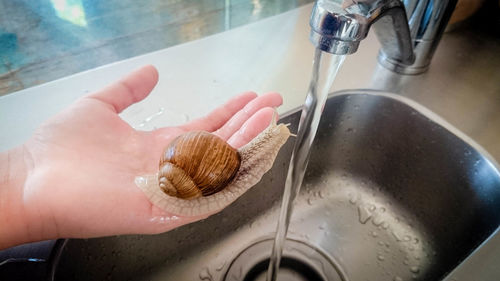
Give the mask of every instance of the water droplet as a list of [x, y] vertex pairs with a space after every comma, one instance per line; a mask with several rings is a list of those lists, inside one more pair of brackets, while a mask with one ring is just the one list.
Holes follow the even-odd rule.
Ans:
[[420, 268], [416, 266], [412, 266], [411, 268], [410, 266], [410, 271], [413, 273], [418, 273], [420, 269], [418, 269]]
[[413, 242], [414, 244], [418, 244], [419, 243], [419, 239], [418, 238], [414, 238]]
[[369, 205], [368, 210], [373, 212], [374, 211], [376, 210], [376, 206], [372, 205]]
[[411, 240], [411, 237], [408, 235], [404, 236], [404, 239], [402, 240], [406, 241], [406, 242]]
[[373, 231], [370, 233], [372, 237], [377, 237], [378, 235], [378, 233], [374, 231]]
[[380, 261], [384, 261], [385, 259], [385, 258], [382, 254], [378, 254], [377, 257], [378, 260]]
[[364, 224], [372, 217], [372, 215], [366, 207], [367, 206], [358, 206], [359, 223]]
[[[179, 219], [179, 217], [175, 216], [156, 216], [151, 218], [150, 217], [150, 222], [161, 224], [166, 224], [170, 223]], [[142, 238], [136, 238], [139, 240], [144, 239]]]
[[209, 271], [210, 270], [206, 267], [205, 267], [200, 271], [199, 276], [200, 280], [213, 281], [213, 278]]
[[403, 262], [404, 265], [409, 265], [409, 260], [408, 259], [404, 259]]
[[384, 246], [384, 242], [382, 241], [378, 241], [378, 245], [383, 246]]
[[320, 190], [318, 193], [318, 194], [320, 198], [324, 198], [324, 193]]
[[375, 215], [372, 220], [372, 222], [375, 226], [379, 226], [384, 222], [382, 217], [377, 215]]
[[392, 234], [396, 240], [396, 241], [401, 242], [402, 240], [398, 234], [394, 231], [391, 231]]
[[403, 281], [403, 279], [401, 277], [397, 276], [396, 275], [393, 279], [393, 281]]
[[389, 223], [387, 222], [383, 222], [382, 225], [383, 230], [384, 229], [388, 229], [389, 225]]
[[308, 198], [307, 200], [307, 204], [312, 206], [313, 204], [313, 199], [312, 198]]
[[142, 122], [135, 126], [133, 126], [134, 129], [138, 129], [143, 128], [154, 119], [159, 116], [163, 114], [166, 108], [160, 107], [157, 112], [149, 116], [142, 121]]
[[146, 178], [142, 176], [138, 176], [134, 178], [136, 179], [134, 180], [136, 185], [140, 187], [145, 186], [147, 183], [147, 178]]
[[322, 230], [326, 229], [326, 224], [324, 221], [319, 227], [320, 230]]
[[226, 263], [225, 260], [223, 263], [222, 261], [216, 269], [216, 271], [221, 271], [224, 267]]
[[381, 213], [383, 213], [387, 210], [383, 207], [382, 207], [379, 209]]
[[351, 194], [349, 194], [349, 202], [352, 204], [356, 204], [357, 202], [357, 197], [355, 195]]

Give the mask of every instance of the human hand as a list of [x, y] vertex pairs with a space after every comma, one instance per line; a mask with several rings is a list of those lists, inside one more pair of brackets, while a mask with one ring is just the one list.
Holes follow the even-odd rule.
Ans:
[[[205, 117], [190, 122], [182, 126], [161, 128], [150, 132], [137, 131], [119, 117], [119, 113], [132, 104], [144, 99], [158, 82], [158, 72], [151, 66], [146, 66], [113, 85], [78, 100], [65, 110], [43, 124], [26, 144], [20, 148], [26, 167], [24, 183], [9, 195], [19, 200], [19, 205], [7, 210], [8, 214], [19, 218], [17, 223], [27, 236], [19, 236], [16, 243], [64, 237], [91, 237], [138, 233], [160, 233], [197, 220], [204, 217], [175, 217], [167, 222], [159, 218], [172, 216], [151, 203], [133, 181], [136, 176], [157, 172], [160, 155], [167, 144], [178, 135], [191, 130], [203, 130], [215, 133], [235, 148], [243, 146], [268, 126], [277, 107], [282, 103], [281, 95], [272, 93], [257, 97], [255, 93], [248, 92], [233, 98]], [[7, 244], [2, 243], [2, 231], [0, 231], [0, 249]], [[8, 205], [0, 202], [0, 209]]]

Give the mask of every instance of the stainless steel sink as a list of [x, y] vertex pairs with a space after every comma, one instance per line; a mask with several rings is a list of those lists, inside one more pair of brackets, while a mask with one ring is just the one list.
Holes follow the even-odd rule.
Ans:
[[[418, 104], [396, 95], [359, 90], [340, 92], [330, 96], [325, 107], [303, 187], [296, 203], [288, 237], [291, 241], [285, 248], [285, 255], [289, 262], [287, 280], [435, 280], [441, 280], [485, 241], [500, 226], [500, 176], [497, 164], [479, 147], [464, 135]], [[222, 212], [207, 219], [160, 235], [138, 235], [82, 240], [68, 240], [62, 250], [59, 262], [54, 262], [54, 280], [249, 280], [262, 272], [262, 261], [270, 252], [269, 244], [265, 244], [275, 230], [279, 205], [293, 142], [292, 138], [281, 151], [273, 168], [260, 183]], [[294, 111], [283, 118], [282, 122], [291, 123], [292, 130], [296, 130], [300, 112]]]

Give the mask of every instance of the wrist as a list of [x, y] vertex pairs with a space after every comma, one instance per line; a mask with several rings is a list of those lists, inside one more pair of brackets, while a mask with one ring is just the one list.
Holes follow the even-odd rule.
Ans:
[[27, 217], [23, 202], [23, 196], [25, 183], [29, 172], [29, 154], [24, 146], [20, 146], [10, 150], [0, 153], [0, 249], [9, 247], [26, 242], [30, 241]]

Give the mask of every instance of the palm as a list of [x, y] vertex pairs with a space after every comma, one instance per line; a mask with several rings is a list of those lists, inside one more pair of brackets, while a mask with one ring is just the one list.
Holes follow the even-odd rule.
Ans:
[[247, 93], [233, 99], [204, 118], [196, 120], [182, 126], [163, 128], [150, 132], [135, 131], [116, 114], [129, 105], [146, 97], [156, 82], [156, 72], [151, 68], [145, 68], [125, 79], [121, 84], [115, 84], [108, 89], [81, 99], [66, 110], [42, 126], [27, 145], [33, 160], [33, 172], [25, 185], [24, 196], [26, 203], [33, 211], [37, 210], [40, 216], [50, 218], [44, 227], [52, 229], [57, 237], [89, 237], [115, 234], [134, 233], [152, 233], [161, 232], [200, 219], [183, 217], [165, 224], [154, 218], [171, 216], [152, 205], [142, 192], [134, 183], [134, 178], [139, 175], [150, 174], [157, 172], [159, 158], [163, 149], [174, 138], [185, 131], [198, 130], [212, 131], [236, 147], [240, 147], [260, 132], [269, 122], [274, 111], [271, 107], [277, 106], [282, 102], [278, 94], [268, 94], [255, 99], [255, 94]]

